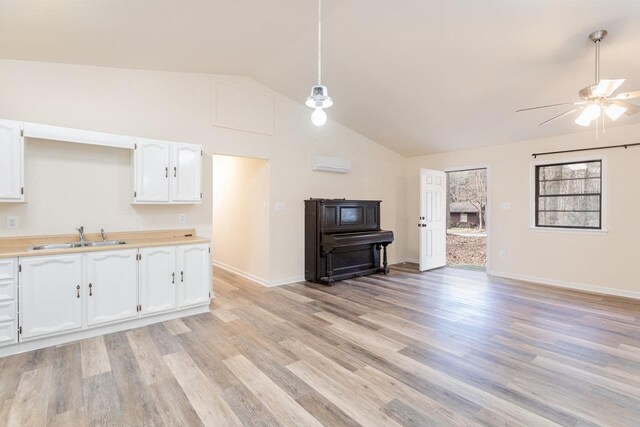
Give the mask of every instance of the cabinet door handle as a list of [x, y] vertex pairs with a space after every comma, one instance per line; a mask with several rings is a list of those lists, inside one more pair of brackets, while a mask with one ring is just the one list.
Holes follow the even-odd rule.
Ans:
[[77, 288], [77, 298], [80, 298], [80, 285], [77, 285], [76, 290]]
[[174, 175], [172, 176], [177, 177], [177, 167], [172, 168], [174, 169]]
[[176, 272], [172, 273], [172, 284], [175, 284], [175, 273]]
[[165, 177], [168, 178], [168, 172], [169, 168], [167, 167], [165, 167]]
[[181, 271], [181, 282], [184, 282], [184, 273], [185, 272]]
[[90, 282], [89, 286], [90, 292], [89, 291], [89, 296], [92, 296], [92, 285]]

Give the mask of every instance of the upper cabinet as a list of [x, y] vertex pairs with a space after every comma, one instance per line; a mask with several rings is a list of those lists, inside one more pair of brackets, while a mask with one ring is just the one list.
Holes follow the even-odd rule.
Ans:
[[13, 121], [0, 120], [0, 202], [24, 202], [24, 139], [22, 135], [22, 123]]
[[133, 149], [132, 163], [134, 179], [133, 204], [193, 204], [202, 202], [202, 146], [198, 145], [147, 139], [32, 123], [4, 120], [0, 120], [0, 202], [24, 202], [24, 138], [36, 138], [129, 149]]
[[143, 139], [138, 139], [134, 151], [134, 199], [136, 203], [159, 202], [169, 202], [169, 161], [170, 151], [169, 146], [166, 142]]
[[171, 165], [172, 163], [171, 196], [173, 202], [201, 202], [201, 174], [202, 150], [200, 146], [187, 144], [171, 144]]
[[202, 198], [201, 188], [202, 162], [202, 147], [198, 145], [186, 144], [144, 139], [137, 139], [134, 151], [134, 204], [200, 203]]

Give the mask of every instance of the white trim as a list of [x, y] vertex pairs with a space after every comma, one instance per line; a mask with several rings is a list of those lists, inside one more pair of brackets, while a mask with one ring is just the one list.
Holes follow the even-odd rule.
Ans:
[[214, 267], [220, 268], [243, 277], [247, 279], [257, 283], [263, 286], [268, 287], [270, 286], [269, 281], [265, 279], [247, 272], [231, 266], [221, 262], [214, 259], [213, 262]]
[[640, 291], [631, 291], [580, 283], [559, 280], [532, 276], [503, 272], [491, 272], [490, 275], [492, 276], [516, 280], [522, 281], [543, 286], [556, 287], [606, 295], [623, 297], [636, 299], [640, 299]]
[[528, 230], [535, 232], [548, 233], [564, 233], [575, 234], [600, 235], [604, 235], [608, 234], [608, 230], [592, 229], [577, 229], [567, 228], [545, 227], [528, 227]]
[[210, 312], [209, 301], [207, 303], [185, 309], [180, 309], [151, 316], [141, 317], [123, 322], [90, 328], [49, 337], [21, 342], [11, 345], [7, 345], [0, 348], [0, 357], [2, 357], [72, 342], [84, 339], [136, 328], [164, 321]]
[[34, 123], [24, 122], [24, 137], [68, 142], [103, 146], [130, 149], [134, 149], [135, 137], [70, 128]]
[[[530, 162], [529, 178], [529, 231], [557, 232], [562, 233], [587, 234], [606, 234], [608, 231], [608, 182], [607, 177], [608, 173], [607, 164], [607, 154], [594, 155], [575, 157], [554, 157], [550, 159], [540, 160], [535, 160]], [[580, 162], [597, 161], [601, 161], [601, 229], [576, 229], [570, 228], [538, 227], [535, 226], [535, 172], [536, 166], [550, 164]]]

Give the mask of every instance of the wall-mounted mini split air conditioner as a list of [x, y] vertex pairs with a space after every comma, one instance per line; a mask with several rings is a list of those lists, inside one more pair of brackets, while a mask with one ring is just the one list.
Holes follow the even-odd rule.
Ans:
[[312, 166], [312, 170], [317, 171], [321, 171], [339, 173], [348, 173], [351, 169], [351, 160], [325, 156], [318, 155], [314, 155], [311, 162]]

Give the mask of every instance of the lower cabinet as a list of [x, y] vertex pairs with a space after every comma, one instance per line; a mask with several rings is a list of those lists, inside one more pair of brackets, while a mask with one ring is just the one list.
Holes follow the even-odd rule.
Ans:
[[177, 252], [178, 270], [180, 278], [177, 289], [178, 293], [178, 307], [184, 307], [199, 304], [210, 300], [209, 296], [211, 280], [211, 261], [208, 245], [177, 246]]
[[139, 303], [141, 306], [141, 315], [147, 315], [172, 310], [176, 307], [176, 247], [157, 247], [155, 248], [146, 248], [140, 249], [140, 257]]
[[138, 251], [136, 250], [97, 252], [86, 254], [86, 271], [85, 292], [87, 303], [87, 325], [92, 326], [124, 320], [137, 318], [138, 294], [137, 284], [138, 280]]
[[[145, 316], [206, 306], [210, 300], [211, 264], [208, 244], [173, 246], [29, 257], [0, 261], [0, 346], [9, 346], [20, 341], [30, 341], [63, 334], [69, 334], [121, 322], [133, 321]], [[19, 311], [16, 308], [16, 279], [18, 292]], [[16, 321], [16, 311], [18, 311], [19, 326]]]
[[26, 258], [21, 260], [21, 271], [19, 287], [19, 314], [22, 331], [19, 339], [23, 340], [75, 330], [83, 327], [81, 290], [82, 278], [82, 254], [77, 254]]

